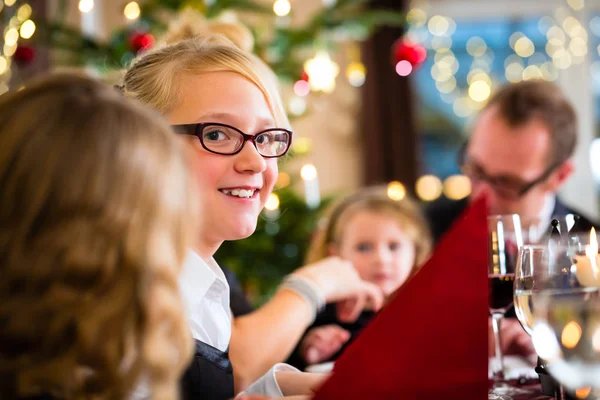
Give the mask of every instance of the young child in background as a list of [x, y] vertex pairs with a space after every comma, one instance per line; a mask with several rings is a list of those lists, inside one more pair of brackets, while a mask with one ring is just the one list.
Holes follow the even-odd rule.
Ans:
[[[325, 224], [316, 234], [309, 248], [306, 261], [310, 263], [335, 255], [353, 264], [361, 278], [380, 287], [386, 297], [390, 296], [414, 274], [427, 258], [431, 249], [432, 239], [426, 223], [417, 204], [408, 198], [398, 201], [389, 198], [386, 187], [374, 187], [364, 189], [333, 206], [330, 210]], [[345, 348], [375, 316], [375, 311], [364, 311], [354, 323], [343, 323], [338, 320], [335, 304], [328, 304], [308, 329], [288, 362], [302, 370], [308, 365], [334, 361], [342, 353]]]

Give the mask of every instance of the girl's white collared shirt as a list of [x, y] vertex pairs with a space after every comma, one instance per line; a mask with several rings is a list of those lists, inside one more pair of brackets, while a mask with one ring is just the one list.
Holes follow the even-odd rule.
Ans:
[[231, 337], [230, 289], [223, 272], [214, 259], [204, 260], [195, 251], [190, 250], [179, 278], [179, 284], [183, 302], [193, 337], [221, 351], [227, 351]]

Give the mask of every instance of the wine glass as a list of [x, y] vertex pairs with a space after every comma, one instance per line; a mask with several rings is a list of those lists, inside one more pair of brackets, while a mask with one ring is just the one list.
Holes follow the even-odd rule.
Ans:
[[[525, 245], [519, 249], [515, 278], [514, 306], [516, 315], [523, 329], [531, 336], [534, 322], [534, 306], [532, 292], [536, 277], [536, 266], [540, 265], [547, 251], [547, 247], [550, 242], [567, 244], [571, 241], [576, 242], [577, 238], [577, 232], [582, 232], [577, 223], [579, 216], [569, 214], [564, 216], [556, 216], [552, 217], [550, 225], [546, 226], [542, 221], [533, 225], [539, 227], [530, 229], [530, 241], [539, 243], [535, 245]], [[541, 381], [544, 394], [554, 396], [558, 400], [564, 399], [564, 389], [548, 374], [544, 360], [538, 358], [536, 370]]]
[[536, 268], [541, 262], [547, 251], [547, 245], [523, 245], [519, 250], [515, 275], [514, 292], [514, 302], [515, 312], [520, 323], [524, 330], [531, 336], [533, 331], [534, 317], [534, 307], [532, 294], [535, 277]]
[[515, 273], [518, 251], [528, 240], [528, 229], [523, 229], [519, 215], [493, 215], [488, 217], [488, 275], [489, 297], [489, 308], [492, 321], [495, 349], [495, 355], [492, 372], [494, 381], [494, 386], [487, 399], [511, 399], [507, 396], [522, 394], [525, 391], [510, 386], [505, 383], [503, 357], [500, 338], [500, 326], [506, 312], [513, 305], [513, 296]]
[[600, 391], [600, 257], [598, 253], [598, 239], [594, 230], [588, 235], [570, 235], [569, 241], [549, 242], [534, 266], [535, 277], [531, 293], [533, 304], [533, 325], [532, 338], [536, 351], [547, 363], [547, 369], [553, 377], [570, 391]]

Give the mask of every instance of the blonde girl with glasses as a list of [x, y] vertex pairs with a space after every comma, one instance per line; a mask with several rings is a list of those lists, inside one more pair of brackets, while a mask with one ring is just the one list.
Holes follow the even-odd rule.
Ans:
[[126, 72], [121, 88], [126, 96], [135, 98], [162, 113], [177, 133], [181, 133], [193, 155], [189, 167], [202, 191], [197, 201], [202, 205], [203, 224], [199, 231], [199, 239], [191, 248], [180, 282], [193, 335], [196, 340], [196, 356], [183, 381], [184, 395], [189, 398], [225, 399], [244, 389], [252, 382], [263, 376], [250, 390], [278, 397], [285, 394], [303, 394], [284, 390], [285, 384], [276, 380], [276, 374], [292, 368], [278, 363], [286, 359], [307, 327], [312, 323], [318, 310], [327, 302], [341, 302], [340, 318], [350, 320], [356, 318], [365, 304], [371, 301], [377, 308], [382, 302], [382, 292], [374, 285], [361, 279], [350, 263], [334, 257], [299, 269], [286, 279], [272, 300], [253, 313], [232, 320], [229, 307], [229, 288], [222, 271], [212, 257], [223, 241], [246, 238], [254, 232], [259, 215], [273, 188], [278, 173], [277, 158], [285, 154], [293, 136], [277, 87], [276, 78], [270, 69], [254, 55], [241, 49], [222, 36], [208, 35], [181, 41], [143, 54]]

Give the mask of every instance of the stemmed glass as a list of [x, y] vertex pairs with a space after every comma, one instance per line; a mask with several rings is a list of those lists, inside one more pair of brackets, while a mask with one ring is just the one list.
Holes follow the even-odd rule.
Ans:
[[570, 236], [568, 241], [550, 242], [534, 265], [535, 277], [532, 289], [533, 313], [534, 318], [532, 336], [536, 351], [540, 357], [547, 361], [547, 369], [553, 377], [571, 391], [576, 391], [579, 398], [585, 398], [592, 391], [600, 392], [600, 257], [598, 253], [598, 239], [596, 233], [592, 231], [589, 235]]
[[488, 274], [489, 296], [489, 307], [494, 335], [495, 355], [492, 372], [495, 383], [493, 389], [488, 395], [488, 399], [510, 399], [510, 395], [522, 395], [523, 391], [505, 384], [503, 356], [501, 347], [500, 332], [501, 323], [507, 310], [512, 306], [516, 263], [519, 248], [523, 246], [528, 240], [528, 230], [523, 228], [519, 215], [494, 215], [488, 217]]
[[[534, 313], [533, 291], [536, 280], [537, 270], [547, 254], [548, 243], [558, 243], [567, 244], [572, 240], [577, 241], [577, 229], [576, 222], [578, 217], [571, 215], [552, 217], [550, 227], [545, 227], [541, 224], [536, 224], [540, 227], [537, 232], [532, 232], [532, 237], [537, 244], [529, 244], [519, 248], [515, 277], [514, 298], [515, 313], [523, 329], [531, 336], [533, 331]], [[546, 394], [554, 393], [558, 400], [564, 399], [563, 386], [553, 381], [546, 371], [545, 361], [538, 358], [538, 364], [536, 370], [539, 375]]]

